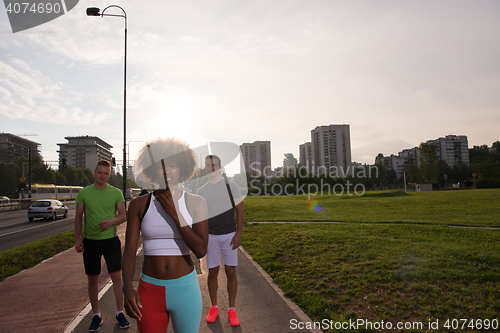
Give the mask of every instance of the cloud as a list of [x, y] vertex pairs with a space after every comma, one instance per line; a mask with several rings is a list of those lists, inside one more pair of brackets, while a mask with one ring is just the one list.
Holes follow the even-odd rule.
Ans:
[[85, 111], [76, 105], [82, 100], [81, 94], [75, 91], [69, 90], [67, 84], [64, 85], [60, 82], [54, 82], [46, 75], [32, 66], [28, 62], [18, 59], [9, 59], [8, 62], [0, 61], [0, 113], [10, 119], [55, 124], [77, 124], [82, 125], [99, 124], [108, 117], [107, 113], [96, 114], [91, 111]]
[[[310, 130], [319, 125], [342, 123], [351, 124], [351, 144], [353, 148], [394, 137], [416, 143], [453, 133], [481, 135], [489, 145], [497, 134], [500, 79], [500, 26], [498, 1], [485, 1], [478, 5], [469, 1], [371, 1], [340, 2], [321, 0], [305, 2], [301, 0], [236, 2], [228, 0], [212, 2], [187, 1], [181, 2], [149, 1], [146, 9], [144, 3], [123, 0], [119, 3], [128, 13], [127, 121], [131, 130], [145, 118], [186, 112], [186, 105], [194, 106], [209, 128], [222, 128], [208, 135], [243, 142], [268, 139], [272, 142], [274, 162], [281, 166], [283, 152], [298, 152], [298, 145], [309, 140]], [[123, 18], [85, 17], [85, 7], [81, 5], [59, 19], [23, 34], [1, 39], [0, 70], [0, 112], [11, 118], [34, 119], [56, 112], [66, 120], [74, 118], [83, 124], [109, 120], [105, 112], [119, 113], [122, 107], [123, 35]], [[112, 121], [106, 123], [106, 136], [118, 135], [120, 127]], [[97, 0], [94, 5], [104, 8], [105, 1]], [[80, 131], [91, 131], [96, 129], [82, 126]], [[17, 115], [11, 114], [12, 106], [17, 108]], [[52, 34], [42, 33], [52, 28]]]
[[428, 90], [423, 90], [418, 92], [417, 91], [416, 96], [419, 98], [427, 102], [431, 101], [432, 97], [432, 91]]

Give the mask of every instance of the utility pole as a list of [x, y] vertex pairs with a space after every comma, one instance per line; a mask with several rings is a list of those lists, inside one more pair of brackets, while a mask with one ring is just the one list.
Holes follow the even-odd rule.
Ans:
[[[31, 177], [31, 148], [32, 147], [28, 146], [28, 163], [29, 161], [28, 170], [28, 174], [29, 172], [28, 179], [28, 186], [29, 196], [31, 196], [31, 184], [32, 186]], [[16, 134], [14, 135], [21, 136], [38, 136], [38, 134], [34, 133], [22, 133], [20, 134]], [[23, 177], [21, 178], [25, 178], [24, 175], [24, 162], [23, 164]], [[24, 189], [23, 191], [23, 199], [24, 197]]]
[[405, 193], [407, 192], [406, 176], [406, 175], [404, 172], [404, 179]]

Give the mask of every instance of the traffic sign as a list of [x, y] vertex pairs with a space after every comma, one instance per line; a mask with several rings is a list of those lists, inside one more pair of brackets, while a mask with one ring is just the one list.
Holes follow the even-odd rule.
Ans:
[[20, 177], [20, 182], [25, 182], [26, 180], [26, 178], [24, 177]]

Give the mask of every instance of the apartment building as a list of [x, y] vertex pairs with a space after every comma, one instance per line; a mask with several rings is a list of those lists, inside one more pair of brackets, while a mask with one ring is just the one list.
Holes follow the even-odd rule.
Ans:
[[252, 143], [243, 143], [240, 147], [241, 153], [243, 158], [244, 164], [245, 169], [241, 168], [241, 172], [248, 172], [254, 175], [261, 175], [267, 177], [272, 177], [271, 166], [271, 146], [270, 141], [256, 141]]
[[39, 153], [38, 147], [41, 145], [38, 143], [10, 133], [0, 133], [0, 162], [8, 163], [11, 162], [16, 162], [19, 157], [23, 156], [29, 159], [30, 153], [32, 158], [36, 157]]
[[293, 153], [286, 153], [288, 154], [284, 154], [285, 158], [283, 161], [283, 167], [285, 170], [291, 167], [297, 167], [298, 163], [297, 159], [293, 156]]
[[351, 155], [350, 134], [350, 126], [345, 124], [341, 125], [332, 124], [334, 125], [322, 126], [318, 126], [311, 131], [312, 157], [312, 166], [313, 172], [319, 174], [337, 172], [347, 172], [352, 165]]
[[[447, 136], [432, 140], [425, 141], [428, 143], [432, 143], [436, 148], [436, 152], [438, 160], [443, 160], [451, 167], [463, 163], [470, 165], [468, 142], [467, 136], [447, 135]], [[410, 149], [406, 149], [398, 153], [398, 156], [393, 155], [384, 157], [384, 163], [387, 168], [395, 170], [398, 177], [400, 179], [404, 172], [404, 167], [408, 164], [415, 164], [419, 167], [421, 167], [419, 156], [419, 147], [415, 147]], [[376, 163], [379, 163], [378, 159], [376, 157]]]
[[437, 155], [439, 159], [444, 161], [451, 167], [464, 163], [469, 166], [470, 164], [468, 142], [467, 136], [447, 135], [447, 136], [432, 140], [427, 141], [427, 143], [431, 143], [435, 145], [437, 150]]
[[306, 142], [306, 143], [299, 145], [299, 162], [301, 166], [305, 167], [307, 171], [311, 172], [312, 170], [312, 162], [313, 158], [312, 151], [312, 143], [310, 142]]
[[404, 176], [403, 175], [405, 171], [406, 162], [405, 158], [391, 154], [390, 156], [384, 156], [382, 161], [377, 157], [375, 160], [375, 165], [379, 165], [379, 163], [383, 163], [385, 166], [387, 170], [393, 169], [396, 173], [398, 179], [399, 179]]
[[415, 147], [410, 149], [406, 149], [398, 153], [398, 157], [403, 159], [405, 164], [416, 164], [418, 168], [422, 165], [420, 165], [419, 155], [419, 151], [418, 147]]
[[112, 154], [110, 150], [112, 146], [96, 136], [79, 136], [77, 137], [65, 137], [68, 142], [58, 144], [60, 148], [59, 153], [59, 163], [62, 163], [63, 159], [66, 159], [67, 166], [68, 164], [75, 168], [89, 168], [93, 170], [99, 160], [106, 160], [112, 163]]

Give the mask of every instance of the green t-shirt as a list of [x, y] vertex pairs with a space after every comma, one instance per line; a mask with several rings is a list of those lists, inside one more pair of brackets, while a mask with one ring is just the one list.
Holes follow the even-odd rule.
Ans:
[[93, 185], [88, 186], [80, 190], [75, 200], [75, 202], [84, 206], [84, 230], [83, 237], [88, 239], [99, 240], [112, 238], [117, 236], [116, 225], [105, 230], [101, 229], [99, 223], [105, 220], [114, 218], [117, 210], [117, 206], [125, 201], [122, 192], [118, 189], [108, 184], [104, 189], [98, 189]]

